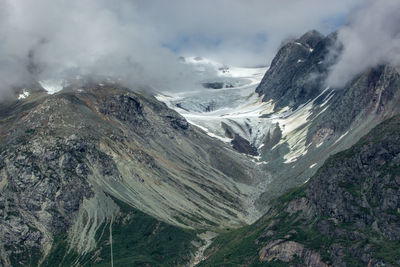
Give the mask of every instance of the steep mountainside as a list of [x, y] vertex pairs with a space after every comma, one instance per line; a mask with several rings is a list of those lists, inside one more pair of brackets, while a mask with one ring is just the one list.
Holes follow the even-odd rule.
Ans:
[[[258, 201], [258, 208], [263, 209], [263, 203], [281, 194], [289, 188], [301, 185], [309, 179], [329, 156], [350, 147], [379, 123], [400, 112], [400, 68], [384, 65], [368, 69], [356, 77], [343, 88], [329, 88], [325, 83], [330, 67], [335, 61], [331, 47], [341, 47], [336, 42], [336, 34], [325, 36], [315, 31], [310, 31], [297, 39], [289, 41], [280, 48], [270, 67], [249, 69], [217, 66], [222, 78], [233, 81], [237, 79], [249, 82], [215, 90], [188, 92], [157, 97], [182, 115], [191, 123], [200, 127], [210, 135], [223, 141], [238, 151], [251, 157], [261, 169], [271, 177], [269, 184], [265, 186], [265, 192]], [[266, 71], [263, 78], [261, 71]]]
[[295, 189], [272, 201], [267, 213], [253, 225], [224, 234], [217, 238], [208, 252], [211, 256], [200, 266], [360, 266], [400, 266], [400, 117], [397, 116], [379, 125], [349, 149], [329, 158], [312, 179], [302, 187]]
[[318, 96], [322, 89], [322, 85], [326, 77], [328, 67], [330, 62], [326, 61], [326, 56], [328, 55], [330, 46], [335, 42], [334, 35], [326, 37], [316, 31], [310, 31], [298, 39], [289, 42], [282, 46], [271, 63], [270, 67], [266, 74], [263, 78], [256, 90], [258, 94], [263, 96], [263, 101], [273, 100], [275, 104], [274, 109], [278, 110], [287, 106], [291, 108], [296, 108], [300, 105]]
[[[197, 239], [194, 233], [181, 228], [212, 229], [242, 225], [255, 220], [259, 215], [252, 205], [257, 196], [256, 187], [267, 176], [261, 176], [255, 164], [251, 160], [193, 127], [182, 117], [152, 97], [142, 93], [135, 93], [111, 84], [80, 87], [71, 86], [54, 95], [37, 92], [1, 108], [0, 147], [0, 233], [2, 237], [0, 248], [1, 261], [5, 265], [10, 262], [14, 265], [34, 265], [55, 250], [64, 255], [65, 248], [73, 257], [64, 259], [67, 265], [69, 260], [79, 263], [90, 258], [109, 265], [100, 249], [109, 228], [116, 227], [121, 231], [129, 225], [151, 221], [148, 228], [137, 231], [154, 237], [154, 243], [175, 231], [173, 239], [178, 238], [186, 248], [181, 251], [187, 255], [181, 259], [189, 259], [194, 248], [190, 241]], [[168, 249], [168, 241], [160, 247]], [[114, 250], [115, 256], [122, 251]], [[121, 232], [118, 240], [124, 239]], [[114, 248], [121, 247], [121, 244], [115, 244]], [[130, 208], [123, 209], [122, 204]]]
[[[368, 70], [352, 81], [348, 87], [343, 89], [327, 90], [292, 113], [288, 117], [277, 120], [278, 124], [275, 129], [282, 137], [279, 141], [266, 138], [265, 147], [261, 151], [262, 159], [268, 162], [265, 167], [276, 179], [272, 179], [269, 189], [274, 194], [288, 188], [287, 186], [299, 185], [311, 177], [328, 156], [347, 148], [353, 144], [380, 122], [400, 112], [400, 69], [387, 66], [383, 66]], [[270, 199], [270, 193], [264, 195], [262, 199]]]
[[273, 177], [267, 191], [260, 199], [260, 206], [265, 201], [291, 187], [300, 185], [309, 179], [328, 156], [348, 148], [379, 123], [400, 112], [400, 69], [385, 65], [369, 69], [357, 76], [343, 88], [330, 88], [325, 85], [325, 80], [329, 72], [329, 67], [336, 62], [332, 52], [333, 46], [340, 47], [336, 42], [336, 35], [332, 34], [325, 37], [315, 31], [311, 31], [296, 40], [290, 41], [280, 49], [256, 91], [268, 103], [272, 103], [274, 112], [262, 116], [275, 122], [275, 128], [270, 129], [264, 139], [264, 144], [259, 150], [262, 161], [266, 162], [265, 168]]

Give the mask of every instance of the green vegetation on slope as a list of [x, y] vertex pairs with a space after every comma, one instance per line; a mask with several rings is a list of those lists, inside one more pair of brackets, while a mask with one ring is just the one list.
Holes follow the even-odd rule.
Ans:
[[[191, 258], [195, 249], [192, 241], [198, 240], [195, 231], [179, 228], [157, 220], [133, 208], [118, 200], [114, 199], [120, 208], [121, 214], [118, 218], [114, 219], [112, 226], [112, 235], [113, 257], [114, 266], [178, 266], [188, 262]], [[84, 266], [110, 266], [111, 260], [111, 251], [109, 237], [110, 222], [102, 225], [97, 232], [96, 237], [98, 244], [96, 250], [87, 255], [83, 255], [79, 256], [76, 252], [69, 250], [67, 240], [65, 235], [57, 237], [53, 248], [50, 254], [46, 259], [43, 266], [70, 266], [77, 263]]]
[[298, 266], [323, 266], [330, 265], [337, 266], [345, 264], [349, 266], [379, 266], [400, 266], [400, 117], [395, 117], [378, 126], [351, 148], [331, 157], [326, 162], [309, 182], [302, 187], [293, 189], [269, 203], [271, 209], [253, 225], [226, 232], [215, 239], [213, 244], [205, 253], [210, 257], [199, 266], [287, 266], [291, 264]]

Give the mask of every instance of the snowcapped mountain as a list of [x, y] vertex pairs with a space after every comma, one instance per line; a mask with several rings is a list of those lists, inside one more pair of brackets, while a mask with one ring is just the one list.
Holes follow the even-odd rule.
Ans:
[[[294, 220], [299, 208], [318, 207], [311, 214], [328, 216], [315, 198], [328, 192], [315, 182], [306, 199], [315, 201], [312, 205], [300, 197], [292, 204], [292, 195], [284, 195], [285, 209], [269, 201], [290, 189], [308, 182], [329, 156], [350, 147], [379, 123], [400, 113], [400, 69], [387, 65], [370, 68], [356, 77], [343, 89], [330, 88], [323, 82], [333, 61], [327, 60], [330, 45], [335, 41], [335, 35], [323, 36], [314, 30], [283, 45], [269, 67], [251, 68], [232, 67], [199, 57], [181, 58], [181, 64], [187, 64], [204, 78], [181, 90], [152, 94], [139, 92], [140, 88], [127, 88], [107, 78], [95, 82], [78, 77], [73, 81], [44, 80], [16, 90], [15, 98], [0, 106], [0, 235], [4, 236], [0, 244], [0, 259], [2, 265], [84, 265], [90, 263], [104, 265], [115, 259], [116, 265], [127, 266], [133, 262], [138, 265], [192, 266], [205, 259], [206, 249], [216, 235], [247, 224], [257, 223], [248, 229], [264, 236], [247, 239], [234, 230], [227, 240], [242, 238], [226, 249], [249, 248], [241, 243], [250, 240], [250, 262], [269, 261], [268, 254], [278, 249], [284, 257], [287, 246], [294, 245], [293, 241], [283, 242], [282, 238], [299, 237], [293, 232], [288, 236], [285, 228], [273, 227], [274, 216], [289, 212]], [[372, 141], [393, 139], [372, 135], [366, 149], [348, 159], [364, 167], [364, 160], [374, 159], [374, 165], [386, 166], [384, 155], [397, 165], [397, 150], [374, 152], [381, 147]], [[322, 262], [321, 258], [308, 247], [311, 243], [296, 239], [295, 245], [304, 260]], [[327, 188], [350, 203], [365, 206], [364, 198], [351, 198], [352, 194], [337, 190], [341, 184]], [[380, 193], [389, 197], [387, 201], [397, 203], [395, 182], [384, 180], [391, 191], [381, 188]], [[218, 240], [210, 253], [217, 252], [205, 266], [211, 266], [222, 257], [218, 250], [223, 246]], [[383, 127], [383, 132], [399, 128], [396, 121]], [[327, 208], [336, 209], [336, 204], [324, 195]], [[347, 184], [350, 178], [345, 175], [336, 179]], [[397, 227], [385, 227], [397, 235]], [[352, 210], [344, 210], [346, 215], [357, 214]], [[386, 217], [394, 216], [395, 210], [389, 210]], [[237, 263], [243, 262], [243, 257], [233, 259]], [[270, 243], [264, 243], [269, 237], [275, 237]], [[396, 206], [383, 204], [381, 209]], [[313, 238], [321, 233], [313, 230]], [[327, 174], [320, 181], [330, 180]], [[359, 209], [362, 215], [366, 214], [365, 209]]]
[[[287, 106], [276, 110], [276, 100], [263, 101], [264, 96], [255, 92], [269, 67], [255, 68], [230, 67], [202, 58], [190, 58], [185, 61], [189, 64], [195, 64], [201, 70], [204, 65], [213, 66], [219, 74], [218, 80], [233, 86], [216, 89], [205, 88], [201, 90], [172, 93], [157, 94], [156, 98], [181, 114], [192, 124], [203, 130], [209, 135], [222, 141], [231, 144], [240, 151], [254, 157], [258, 164], [267, 164], [266, 160], [261, 160], [268, 137], [275, 131], [281, 138], [272, 145], [276, 146], [285, 142], [289, 143], [289, 150], [283, 157], [285, 163], [292, 163], [307, 152], [306, 141], [306, 129], [298, 133], [298, 129], [305, 125], [312, 113], [316, 100], [320, 101], [318, 107], [324, 112], [334, 93], [326, 87], [320, 94], [295, 108]], [[243, 146], [234, 146], [237, 140], [255, 149], [255, 154], [250, 150], [243, 149]], [[217, 82], [208, 80], [208, 84]]]
[[[388, 66], [384, 66], [367, 70], [342, 89], [328, 88], [324, 82], [328, 74], [329, 68], [334, 62], [329, 53], [331, 45], [335, 43], [335, 34], [325, 36], [315, 31], [310, 31], [299, 38], [289, 41], [280, 48], [270, 67], [258, 68], [241, 68], [228, 66], [203, 58], [190, 58], [183, 60], [188, 64], [196, 65], [199, 71], [212, 67], [217, 71], [218, 77], [205, 81], [207, 88], [181, 92], [157, 94], [157, 99], [163, 102], [186, 118], [192, 124], [197, 126], [211, 136], [231, 145], [235, 149], [247, 155], [273, 177], [264, 196], [269, 198], [284, 191], [290, 187], [302, 184], [310, 178], [329, 155], [347, 148], [352, 145], [367, 132], [383, 120], [400, 111], [398, 106], [399, 94], [397, 85], [399, 81], [399, 69]], [[210, 88], [209, 84], [222, 86]]]

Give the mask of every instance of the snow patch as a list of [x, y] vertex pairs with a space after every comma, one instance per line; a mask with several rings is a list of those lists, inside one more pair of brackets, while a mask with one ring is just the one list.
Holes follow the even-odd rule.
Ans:
[[[334, 96], [335, 92], [333, 91], [331, 91], [324, 99], [322, 104], [319, 106], [321, 107], [325, 106], [331, 99]], [[328, 88], [324, 89], [323, 93], [324, 93], [328, 90], [329, 90], [330, 87], [326, 87]]]
[[39, 83], [48, 93], [49, 94], [53, 94], [58, 92], [62, 90], [66, 84], [65, 83], [63, 80], [41, 80], [43, 81], [39, 81]]
[[[314, 99], [304, 104], [299, 106], [296, 110], [291, 110], [288, 108], [283, 109], [283, 111], [277, 113], [272, 116], [273, 123], [278, 123], [281, 129], [282, 133], [282, 140], [278, 144], [273, 147], [273, 149], [278, 146], [286, 142], [289, 146], [290, 152], [284, 156], [285, 162], [283, 163], [291, 163], [297, 161], [298, 158], [308, 153], [308, 149], [311, 144], [306, 145], [306, 138], [309, 126], [303, 126], [308, 123], [308, 119], [312, 112], [312, 108], [315, 100], [322, 96], [329, 88], [328, 86]], [[327, 105], [320, 113], [324, 112], [328, 107]], [[302, 128], [299, 130], [300, 127], [304, 127]]]
[[30, 94], [31, 93], [25, 90], [22, 90], [24, 91], [20, 94], [19, 94], [18, 98], [19, 100], [27, 98]]
[[334, 144], [338, 143], [341, 139], [345, 137], [349, 132], [350, 131], [347, 131], [337, 139]]
[[216, 138], [226, 143], [230, 143], [233, 139], [225, 137], [220, 136], [213, 133], [208, 130], [207, 128], [197, 124], [189, 120], [188, 121], [188, 122], [195, 126], [196, 126], [201, 129], [205, 132], [206, 132], [206, 134], [214, 138]]

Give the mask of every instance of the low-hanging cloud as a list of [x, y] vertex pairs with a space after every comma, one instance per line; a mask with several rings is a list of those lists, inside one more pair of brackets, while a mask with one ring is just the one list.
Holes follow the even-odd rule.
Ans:
[[48, 79], [66, 79], [79, 75], [92, 75], [118, 77], [123, 81], [149, 85], [160, 88], [169, 88], [184, 82], [191, 73], [184, 65], [178, 62], [176, 55], [159, 45], [156, 33], [151, 26], [141, 23], [139, 15], [133, 4], [126, 0], [117, 0], [117, 4], [104, 0], [84, 0], [80, 1], [56, 0], [7, 0], [2, 2], [2, 18], [0, 29], [0, 77], [6, 85], [28, 82], [32, 78], [37, 80]]
[[323, 1], [319, 0], [284, 1], [272, 0], [268, 1], [260, 0], [215, 0], [211, 1], [157, 0], [149, 1], [137, 0], [0, 0], [0, 90], [3, 94], [7, 89], [15, 85], [28, 83], [32, 80], [59, 79], [67, 79], [80, 75], [90, 75], [118, 77], [125, 85], [144, 84], [159, 90], [185, 90], [205, 77], [214, 75], [212, 68], [201, 74], [176, 59], [181, 55], [198, 55], [212, 58], [228, 64], [249, 65], [265, 65], [271, 60], [281, 40], [289, 36], [298, 35], [312, 28], [328, 32], [336, 27], [334, 20], [347, 14], [350, 10], [364, 1], [356, 0]]
[[337, 62], [332, 68], [327, 80], [328, 85], [339, 88], [345, 86], [353, 78], [367, 69], [382, 64], [389, 64], [395, 66], [400, 66], [400, 1], [396, 0], [384, 0], [376, 1], [370, 0], [362, 7], [349, 16], [349, 23], [338, 31], [338, 40], [342, 50]]

